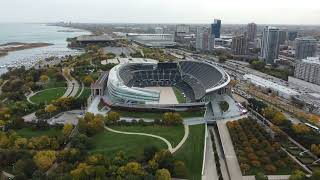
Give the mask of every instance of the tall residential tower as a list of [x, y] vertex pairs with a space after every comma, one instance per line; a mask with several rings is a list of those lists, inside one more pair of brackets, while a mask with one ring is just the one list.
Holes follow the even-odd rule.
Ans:
[[254, 42], [255, 38], [256, 40], [257, 32], [257, 25], [254, 23], [249, 23], [247, 26], [247, 33], [248, 39], [250, 42]]
[[243, 36], [236, 36], [232, 38], [232, 47], [231, 45], [232, 53], [235, 55], [245, 55], [247, 54], [248, 44], [248, 40], [246, 36], [242, 35]]
[[263, 31], [262, 45], [261, 50], [261, 55], [264, 60], [265, 60], [266, 64], [271, 64], [271, 65], [275, 63], [275, 59], [278, 59], [279, 51], [279, 29], [274, 27], [266, 26]]
[[197, 28], [196, 37], [196, 50], [199, 51], [209, 51], [213, 49], [214, 47], [214, 37], [210, 34], [210, 30], [208, 28], [204, 27], [199, 27]]
[[312, 38], [296, 38], [295, 45], [295, 55], [296, 59], [300, 60], [309, 57], [314, 57], [316, 56], [317, 48], [317, 40]]

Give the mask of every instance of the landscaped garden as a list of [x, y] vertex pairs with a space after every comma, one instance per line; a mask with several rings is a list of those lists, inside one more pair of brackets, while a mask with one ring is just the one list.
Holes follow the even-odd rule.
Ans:
[[42, 130], [40, 129], [33, 129], [30, 127], [26, 127], [21, 129], [16, 130], [17, 134], [22, 137], [27, 138], [37, 137], [44, 136], [52, 137], [62, 135], [62, 131], [61, 128], [51, 128]]
[[145, 133], [159, 136], [164, 138], [168, 140], [174, 148], [180, 141], [181, 141], [184, 135], [184, 128], [182, 125], [174, 126], [168, 126], [154, 125], [146, 126], [138, 125], [134, 125], [132, 126], [111, 126], [112, 129], [120, 131], [129, 132], [134, 132], [138, 133], [142, 132]]
[[105, 130], [105, 131], [96, 135], [91, 138], [94, 139], [93, 144], [94, 148], [90, 150], [90, 153], [98, 153], [110, 156], [112, 156], [116, 155], [119, 151], [123, 151], [126, 155], [131, 156], [139, 157], [143, 156], [143, 149], [149, 146], [154, 146], [160, 149], [166, 149], [168, 148], [164, 141], [151, 137], [135, 135], [131, 135], [121, 134], [116, 133]]
[[64, 87], [61, 87], [57, 88], [53, 88], [44, 90], [37, 93], [29, 99], [33, 102], [37, 104], [44, 103], [50, 103], [50, 102], [59, 98], [64, 95], [65, 91], [66, 93], [66, 88]]
[[228, 122], [227, 124], [231, 138], [233, 142], [234, 148], [236, 152], [239, 164], [243, 175], [254, 175], [260, 173], [271, 175], [284, 175], [291, 174], [292, 171], [300, 168], [287, 154], [286, 152], [281, 149], [280, 143], [270, 136], [270, 134], [259, 124], [255, 120], [249, 119], [243, 119], [238, 121]]

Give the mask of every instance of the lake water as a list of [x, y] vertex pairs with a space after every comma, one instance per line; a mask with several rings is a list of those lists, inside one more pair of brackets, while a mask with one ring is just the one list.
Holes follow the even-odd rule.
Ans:
[[[0, 66], [6, 66], [14, 64], [27, 64], [34, 63], [39, 60], [47, 57], [54, 56], [64, 56], [70, 54], [76, 54], [80, 52], [78, 50], [74, 50], [67, 48], [67, 43], [66, 39], [69, 37], [74, 37], [90, 33], [85, 31], [79, 30], [73, 30], [76, 32], [60, 32], [63, 31], [69, 31], [73, 29], [68, 28], [53, 26], [48, 26], [45, 24], [18, 23], [17, 23], [0, 23], [0, 44], [12, 42], [34, 43], [36, 42], [51, 43], [55, 45], [46, 47], [36, 48], [24, 50], [19, 51], [11, 52], [6, 56], [0, 57]], [[6, 68], [0, 68], [0, 74], [1, 74], [7, 71]]]

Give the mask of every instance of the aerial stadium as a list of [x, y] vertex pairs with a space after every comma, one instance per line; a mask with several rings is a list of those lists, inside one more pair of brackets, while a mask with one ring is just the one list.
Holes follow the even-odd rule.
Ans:
[[[204, 107], [218, 96], [229, 93], [228, 85], [230, 81], [230, 77], [223, 69], [213, 62], [209, 61], [204, 61], [184, 60], [173, 62], [158, 62], [154, 60], [147, 60], [131, 60], [117, 65], [108, 72], [102, 74], [100, 78], [96, 83], [92, 85], [92, 92], [93, 96], [100, 96], [108, 107], [122, 109], [148, 110], [157, 111], [176, 111], [197, 110]], [[166, 87], [173, 87], [179, 90], [183, 95], [185, 99], [185, 103], [178, 103], [171, 100], [176, 98], [170, 95], [170, 91], [165, 90]]]

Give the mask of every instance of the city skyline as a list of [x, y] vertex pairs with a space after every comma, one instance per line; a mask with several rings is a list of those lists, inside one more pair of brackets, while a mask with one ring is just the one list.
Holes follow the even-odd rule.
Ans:
[[172, 1], [166, 0], [152, 0], [154, 1], [138, 0], [133, 2], [128, 0], [123, 0], [108, 2], [100, 0], [94, 0], [90, 1], [84, 0], [71, 0], [67, 1], [57, 0], [56, 1], [50, 0], [43, 1], [37, 0], [30, 0], [26, 2], [17, 0], [4, 0], [0, 9], [0, 22], [48, 22], [65, 21], [95, 23], [189, 23], [191, 24], [212, 23], [214, 18], [221, 19], [224, 24], [245, 24], [250, 22], [254, 22], [258, 24], [288, 24], [319, 25], [320, 12], [320, 8], [312, 8], [315, 7], [320, 7], [320, 3], [315, 0], [308, 0], [303, 4], [288, 0], [280, 1], [272, 0], [264, 4], [263, 9], [260, 2], [250, 0], [236, 1], [231, 2], [229, 1], [224, 2], [205, 0], [196, 1], [188, 0], [183, 1], [181, 0]]

